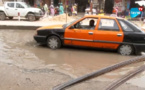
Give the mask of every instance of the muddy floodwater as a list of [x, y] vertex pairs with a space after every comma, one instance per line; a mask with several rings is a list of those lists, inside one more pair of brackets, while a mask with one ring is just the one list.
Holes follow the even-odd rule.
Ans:
[[[64, 82], [71, 79], [71, 78], [75, 78], [95, 71], [108, 66], [127, 60], [134, 58], [139, 56], [122, 56], [116, 52], [113, 51], [92, 49], [81, 48], [71, 47], [64, 47], [60, 49], [56, 50], [52, 50], [46, 47], [48, 46], [44, 45], [40, 45], [34, 41], [33, 36], [36, 32], [33, 30], [0, 30], [0, 60], [1, 64], [0, 66], [2, 69], [0, 75], [1, 76], [6, 75], [8, 72], [8, 78], [0, 79], [0, 81], [4, 81], [0, 86], [4, 85], [6, 84], [5, 80], [9, 81], [10, 80], [18, 86], [12, 87], [14, 85], [9, 85], [9, 84], [5, 87], [0, 89], [7, 90], [20, 90], [19, 86], [23, 85], [24, 90], [29, 89], [25, 86], [35, 83], [29, 90], [41, 90], [39, 89], [45, 90], [51, 88], [47, 84], [43, 85], [41, 85], [45, 87], [43, 89], [37, 86], [40, 86], [39, 79], [36, 78], [40, 78], [38, 74], [39, 73], [44, 74], [41, 76], [45, 77], [42, 81], [46, 83], [45, 80], [51, 81], [46, 77], [52, 77], [49, 75], [45, 74], [49, 72], [59, 71], [54, 74], [52, 74], [53, 79], [57, 78], [57, 80], [51, 80], [55, 82], [50, 86], [52, 87], [56, 85], [61, 82]], [[110, 73], [100, 77], [101, 78], [97, 78], [97, 80], [102, 81], [111, 81], [118, 78], [123, 75], [132, 70], [138, 66], [142, 65], [145, 63], [140, 63], [138, 64], [132, 65]], [[145, 73], [143, 73], [138, 76], [128, 81], [128, 83], [137, 87], [145, 88], [145, 85], [142, 83], [145, 83]], [[25, 79], [24, 83], [22, 83], [24, 79], [21, 78], [21, 79], [17, 81], [13, 81], [14, 79], [19, 78], [19, 74], [23, 74], [21, 77], [25, 78]], [[35, 79], [31, 80], [32, 77], [35, 77]], [[13, 69], [8, 67], [9, 66], [13, 67]], [[77, 90], [84, 90], [82, 89], [74, 89]], [[3, 66], [7, 67], [8, 68], [3, 68]], [[145, 90], [143, 89], [138, 89], [141, 90]], [[84, 86], [86, 86], [85, 83]], [[30, 73], [32, 74], [27, 74]], [[127, 90], [130, 88], [126, 89]], [[94, 90], [96, 89], [91, 89]], [[134, 89], [129, 89], [132, 90]]]

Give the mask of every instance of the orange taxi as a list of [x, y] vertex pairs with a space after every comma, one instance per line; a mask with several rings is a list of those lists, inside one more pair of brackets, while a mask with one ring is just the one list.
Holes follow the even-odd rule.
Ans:
[[71, 22], [67, 24], [61, 25], [57, 25], [41, 27], [37, 29], [37, 33], [34, 37], [35, 40], [39, 43], [47, 44], [49, 48], [53, 49], [57, 49], [61, 47], [62, 46], [68, 45], [77, 46], [89, 47], [98, 48], [111, 49], [116, 50], [121, 54], [123, 55], [140, 54], [140, 53], [145, 51], [145, 33], [138, 27], [132, 23], [126, 20], [114, 17], [105, 16], [89, 15], [91, 16], [86, 16], [82, 18]]

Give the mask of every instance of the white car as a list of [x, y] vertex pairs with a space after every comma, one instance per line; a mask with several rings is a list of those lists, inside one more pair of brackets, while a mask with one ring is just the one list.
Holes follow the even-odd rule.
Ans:
[[24, 2], [5, 2], [3, 7], [2, 5], [0, 8], [0, 20], [5, 20], [7, 16], [9, 19], [13, 19], [13, 17], [18, 17], [18, 16], [27, 18], [29, 21], [33, 21], [38, 20], [43, 16], [42, 10], [38, 8], [35, 8], [31, 7]]
[[[90, 8], [86, 8], [88, 9], [85, 9], [85, 15], [91, 15]], [[92, 9], [93, 16], [94, 15], [98, 14], [97, 13], [96, 9]]]

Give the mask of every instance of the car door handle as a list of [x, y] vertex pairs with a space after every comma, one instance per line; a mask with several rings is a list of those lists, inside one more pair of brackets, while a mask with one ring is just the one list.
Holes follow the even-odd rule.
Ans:
[[118, 37], [121, 37], [123, 35], [121, 34], [117, 34]]
[[10, 8], [5, 8], [8, 9]]
[[92, 35], [93, 35], [93, 32], [90, 32], [87, 34]]
[[16, 8], [15, 10], [17, 10]]

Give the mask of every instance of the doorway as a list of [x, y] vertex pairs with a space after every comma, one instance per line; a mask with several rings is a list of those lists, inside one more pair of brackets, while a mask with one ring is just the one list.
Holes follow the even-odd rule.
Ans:
[[53, 0], [54, 4], [54, 6], [59, 6], [59, 0]]
[[34, 6], [34, 0], [29, 0], [29, 4], [32, 6]]
[[88, 0], [75, 0], [76, 5], [77, 3], [78, 8], [78, 12], [85, 12], [85, 10], [88, 6], [89, 8], [89, 4]]

